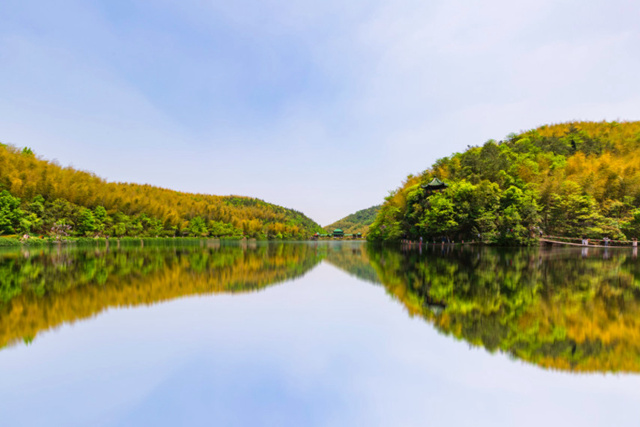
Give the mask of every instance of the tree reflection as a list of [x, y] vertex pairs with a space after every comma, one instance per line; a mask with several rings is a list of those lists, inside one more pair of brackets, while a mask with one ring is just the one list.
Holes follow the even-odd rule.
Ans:
[[631, 250], [581, 252], [572, 250], [502, 250], [487, 248], [437, 246], [396, 250], [369, 247], [367, 251], [371, 262], [389, 293], [404, 304], [411, 316], [420, 315], [442, 332], [493, 352], [502, 351], [522, 360], [547, 368], [588, 372], [640, 372], [640, 269]]
[[577, 372], [640, 372], [640, 269], [635, 251], [623, 249], [599, 250], [538, 249], [506, 250], [468, 246], [463, 248], [446, 245], [388, 248], [348, 242], [332, 243], [229, 244], [210, 242], [205, 245], [108, 249], [51, 249], [0, 253], [0, 348], [23, 340], [28, 343], [40, 332], [62, 324], [93, 316], [110, 307], [128, 307], [155, 303], [189, 295], [256, 291], [305, 274], [323, 259], [351, 275], [384, 287], [389, 294], [404, 305], [411, 316], [420, 316], [441, 332], [492, 352], [504, 352], [516, 358], [542, 367]]
[[303, 244], [223, 244], [214, 241], [202, 246], [183, 246], [107, 249], [56, 248], [17, 252], [0, 253], [0, 348], [21, 341], [28, 343], [40, 332], [64, 323], [90, 317], [110, 307], [127, 307], [150, 304], [190, 295], [255, 291], [303, 275], [323, 259], [311, 246]]

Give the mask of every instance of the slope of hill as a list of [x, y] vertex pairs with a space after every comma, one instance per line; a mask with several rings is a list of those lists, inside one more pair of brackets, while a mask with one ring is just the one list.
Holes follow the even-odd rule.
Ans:
[[[430, 168], [416, 176], [410, 175], [402, 185], [388, 196], [370, 230], [369, 238], [375, 240], [448, 236], [457, 240], [481, 238], [486, 241], [501, 244], [528, 244], [541, 228], [546, 234], [578, 237], [623, 239], [639, 237], [640, 230], [640, 122], [570, 122], [545, 126], [518, 134], [510, 134], [505, 141], [491, 141], [439, 160]], [[449, 184], [447, 189], [429, 194], [423, 186], [430, 182], [435, 176]]]
[[369, 208], [358, 211], [343, 218], [323, 228], [328, 232], [331, 232], [338, 227], [348, 234], [362, 233], [364, 236], [368, 231], [369, 227], [375, 219], [379, 211], [381, 206], [377, 205]]
[[38, 158], [27, 147], [21, 150], [12, 146], [0, 144], [0, 234], [30, 233], [80, 236], [108, 235], [113, 236], [243, 236], [261, 238], [295, 239], [306, 238], [323, 228], [300, 212], [268, 203], [254, 198], [234, 196], [220, 196], [184, 193], [147, 185], [108, 182], [91, 173], [80, 171]]

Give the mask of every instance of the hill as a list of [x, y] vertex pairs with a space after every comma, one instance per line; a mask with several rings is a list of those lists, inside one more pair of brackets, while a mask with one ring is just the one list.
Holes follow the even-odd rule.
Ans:
[[322, 229], [319, 225], [300, 212], [253, 198], [236, 196], [220, 196], [180, 192], [148, 185], [108, 182], [91, 173], [81, 171], [39, 158], [28, 148], [21, 149], [0, 143], [0, 235], [23, 233], [81, 236], [220, 236], [290, 239], [303, 239]]
[[331, 232], [338, 227], [348, 234], [362, 233], [364, 236], [368, 231], [369, 227], [375, 219], [382, 205], [379, 205], [358, 211], [343, 218], [323, 228], [328, 232]]
[[[388, 196], [370, 230], [369, 238], [375, 240], [393, 240], [423, 236], [427, 238], [478, 239], [499, 244], [528, 244], [540, 229], [546, 234], [579, 237], [624, 239], [637, 238], [640, 234], [640, 122], [569, 122], [544, 126], [509, 136], [503, 141], [490, 140], [481, 146], [476, 146], [442, 159], [417, 176], [410, 175], [400, 187]], [[436, 177], [450, 185], [447, 189], [429, 194], [423, 186]]]

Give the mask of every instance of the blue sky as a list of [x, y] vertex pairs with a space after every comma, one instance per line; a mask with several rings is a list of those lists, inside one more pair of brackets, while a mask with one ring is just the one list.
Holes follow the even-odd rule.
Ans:
[[416, 0], [291, 2], [275, 0], [222, 2], [198, 0], [168, 1], [4, 1], [0, 3], [0, 142], [32, 147], [40, 156], [93, 172], [109, 180], [147, 183], [185, 191], [253, 196], [302, 211], [322, 224], [378, 203], [410, 173], [422, 172], [436, 159], [490, 139], [543, 124], [571, 120], [638, 120], [640, 116], [640, 5], [627, 1], [420, 1]]

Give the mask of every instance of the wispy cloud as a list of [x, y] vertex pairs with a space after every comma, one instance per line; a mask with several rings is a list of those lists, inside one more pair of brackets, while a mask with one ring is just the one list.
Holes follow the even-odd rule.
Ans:
[[630, 2], [473, 1], [315, 2], [256, 1], [220, 2], [84, 2], [68, 0], [56, 3], [7, 1], [0, 4], [0, 140], [30, 146], [43, 155], [93, 171], [109, 179], [146, 182], [182, 190], [255, 196], [301, 210], [325, 224], [356, 210], [375, 204], [407, 174], [423, 170], [439, 157], [483, 141], [542, 124], [573, 119], [639, 119], [640, 113], [639, 60], [640, 31], [636, 24], [640, 7]]

